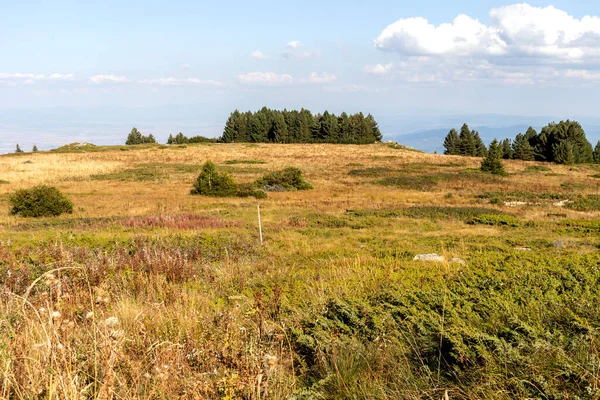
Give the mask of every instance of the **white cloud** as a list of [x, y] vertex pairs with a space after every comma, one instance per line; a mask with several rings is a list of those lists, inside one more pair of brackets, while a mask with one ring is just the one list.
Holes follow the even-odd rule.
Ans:
[[294, 40], [296, 41], [291, 41], [286, 44], [286, 49], [281, 56], [287, 59], [302, 59], [318, 57], [318, 53], [310, 50], [305, 47], [300, 41]]
[[108, 83], [124, 83], [129, 81], [126, 77], [113, 75], [99, 74], [101, 75], [96, 75], [89, 78], [89, 80], [93, 83], [97, 84]]
[[586, 16], [580, 19], [552, 6], [536, 7], [523, 3], [493, 9], [489, 11], [490, 21], [487, 25], [467, 15], [460, 15], [450, 22], [434, 25], [422, 17], [400, 19], [383, 30], [372, 43], [379, 50], [401, 54], [402, 58], [397, 63], [367, 65], [362, 69], [368, 73], [385, 77], [400, 82], [431, 82], [440, 83], [481, 81], [511, 85], [552, 85], [567, 82], [600, 82], [600, 18], [596, 16]]
[[191, 65], [186, 63], [183, 64], [182, 65], [181, 63], [180, 68], [185, 69], [190, 69], [191, 67]]
[[322, 84], [331, 83], [335, 82], [337, 80], [337, 76], [333, 74], [326, 72], [322, 73], [324, 74], [319, 74], [315, 72], [312, 72], [309, 77], [308, 82], [313, 83], [318, 83]]
[[363, 69], [365, 72], [376, 75], [385, 75], [389, 73], [392, 69], [393, 65], [392, 63], [387, 63], [389, 64], [381, 65], [383, 64], [369, 65], [365, 66]]
[[294, 79], [291, 75], [287, 74], [278, 74], [274, 72], [250, 72], [252, 73], [240, 74], [238, 76], [238, 82], [249, 85], [261, 85], [265, 86], [284, 85], [290, 84], [294, 83]]
[[21, 73], [0, 73], [0, 79], [5, 80], [23, 79], [26, 80], [40, 80], [45, 79], [45, 75], [43, 74]]
[[224, 86], [223, 83], [215, 80], [203, 80], [195, 78], [185, 78], [181, 79], [179, 78], [169, 77], [167, 78], [147, 79], [138, 81], [138, 83], [143, 84], [151, 85], [170, 86], [193, 85], [199, 85], [218, 86], [216, 87]]
[[265, 59], [269, 58], [268, 55], [267, 55], [262, 52], [258, 50], [257, 50], [250, 52], [250, 56], [251, 58], [260, 59]]
[[490, 26], [486, 25], [475, 19], [466, 15], [460, 15], [451, 22], [435, 26], [422, 17], [401, 19], [385, 28], [374, 41], [374, 46], [379, 49], [407, 55], [460, 56], [482, 56], [492, 59], [506, 57], [519, 57], [530, 62], [546, 60], [562, 63], [577, 63], [592, 59], [600, 60], [600, 17], [588, 16], [578, 19], [552, 6], [541, 8], [522, 3], [498, 8], [490, 10]]
[[75, 78], [76, 77], [72, 74], [63, 74], [55, 73], [49, 76], [50, 81], [51, 80], [74, 80]]

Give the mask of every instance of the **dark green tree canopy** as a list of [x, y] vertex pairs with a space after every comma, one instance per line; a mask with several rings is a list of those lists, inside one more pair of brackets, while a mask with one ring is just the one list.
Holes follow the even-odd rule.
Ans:
[[138, 129], [134, 127], [129, 134], [126, 141], [126, 145], [148, 144], [153, 143], [157, 143], [155, 137], [151, 134], [147, 136], [142, 135], [140, 131]]
[[487, 149], [478, 132], [474, 130], [470, 130], [469, 126], [465, 122], [460, 130], [460, 134], [454, 129], [450, 130], [444, 141], [444, 147], [445, 149], [444, 154], [451, 155], [460, 155], [474, 157], [483, 157], [487, 154]]
[[502, 162], [502, 158], [503, 152], [501, 144], [495, 139], [490, 143], [489, 149], [486, 156], [482, 162], [481, 167], [482, 172], [488, 172], [492, 174], [501, 175], [506, 175]]
[[233, 111], [226, 122], [220, 141], [225, 143], [234, 142], [260, 142], [283, 143], [342, 143], [363, 144], [374, 143], [382, 140], [382, 134], [374, 117], [370, 113], [366, 116], [362, 113], [348, 115], [344, 112], [338, 116], [327, 111], [322, 114], [314, 115], [307, 109], [284, 111], [273, 110], [263, 107], [260, 111], [242, 113], [237, 110]]
[[449, 155], [456, 155], [460, 154], [461, 145], [460, 144], [460, 139], [457, 131], [453, 127], [449, 132], [444, 141], [443, 145], [445, 149], [444, 154]]

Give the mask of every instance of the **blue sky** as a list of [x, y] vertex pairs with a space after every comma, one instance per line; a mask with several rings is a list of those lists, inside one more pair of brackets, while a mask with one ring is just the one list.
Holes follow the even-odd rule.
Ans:
[[[0, 109], [87, 108], [100, 110], [96, 118], [116, 118], [131, 125], [142, 123], [139, 113], [113, 112], [114, 107], [148, 109], [154, 118], [164, 110], [163, 128], [178, 105], [198, 108], [197, 118], [186, 114], [186, 122], [197, 127], [220, 124], [232, 109], [283, 108], [305, 107], [313, 110], [364, 111], [383, 116], [421, 114], [493, 114], [546, 115], [561, 118], [595, 114], [600, 97], [600, 3], [578, 0], [531, 1], [522, 4], [506, 1], [328, 1], [245, 1], [209, 2], [186, 0], [160, 1], [0, 0]], [[26, 123], [15, 119], [0, 129], [0, 147], [11, 131], [31, 142], [36, 139]], [[215, 134], [214, 125], [207, 134]], [[76, 126], [85, 128], [84, 120]]]

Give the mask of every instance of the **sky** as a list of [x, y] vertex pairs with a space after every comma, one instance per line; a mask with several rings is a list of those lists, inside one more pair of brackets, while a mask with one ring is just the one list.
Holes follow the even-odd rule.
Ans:
[[162, 135], [188, 128], [190, 134], [218, 135], [225, 118], [234, 109], [255, 110], [265, 106], [272, 108], [307, 108], [316, 111], [370, 112], [377, 117], [489, 114], [532, 116], [549, 116], [556, 119], [595, 115], [600, 93], [600, 3], [589, 0], [555, 0], [551, 2], [477, 1], [349, 1], [311, 0], [277, 2], [264, 0], [215, 2], [191, 0], [100, 0], [0, 0], [0, 153], [16, 140], [48, 146], [74, 137], [103, 142], [115, 140], [125, 126], [139, 125]]

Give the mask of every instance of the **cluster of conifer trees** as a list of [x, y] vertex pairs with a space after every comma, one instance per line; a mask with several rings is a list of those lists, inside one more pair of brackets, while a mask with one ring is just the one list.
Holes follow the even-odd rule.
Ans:
[[148, 144], [153, 143], [157, 143], [155, 137], [151, 134], [147, 135], [143, 135], [138, 129], [134, 127], [129, 134], [126, 141], [126, 145]]
[[453, 155], [457, 155], [477, 157], [484, 157], [487, 153], [487, 149], [478, 132], [474, 130], [470, 130], [466, 122], [461, 128], [459, 134], [455, 129], [451, 129], [445, 139], [444, 144], [445, 149], [444, 154]]
[[[547, 125], [538, 133], [534, 128], [530, 127], [525, 134], [519, 133], [514, 140], [508, 139], [503, 140], [500, 144], [503, 159], [517, 159], [529, 161], [544, 161], [562, 164], [593, 163], [600, 163], [600, 140], [594, 149], [588, 140], [582, 127], [577, 121], [568, 120], [557, 123], [551, 123]], [[445, 154], [462, 155], [473, 155], [472, 135], [468, 133], [469, 127], [465, 124], [461, 130], [460, 136], [453, 128], [448, 134], [444, 142]]]
[[344, 112], [337, 116], [326, 111], [322, 114], [313, 115], [309, 110], [272, 110], [265, 107], [255, 113], [234, 111], [227, 120], [220, 142], [262, 142], [285, 143], [332, 143], [365, 144], [381, 141], [382, 136], [377, 123], [372, 115], [365, 116], [361, 113], [348, 115]]
[[174, 136], [170, 134], [166, 144], [172, 145], [170, 144], [185, 144], [202, 143], [206, 143], [215, 142], [218, 140], [215, 138], [208, 138], [200, 135], [196, 136], [190, 137], [189, 138], [180, 132]]

